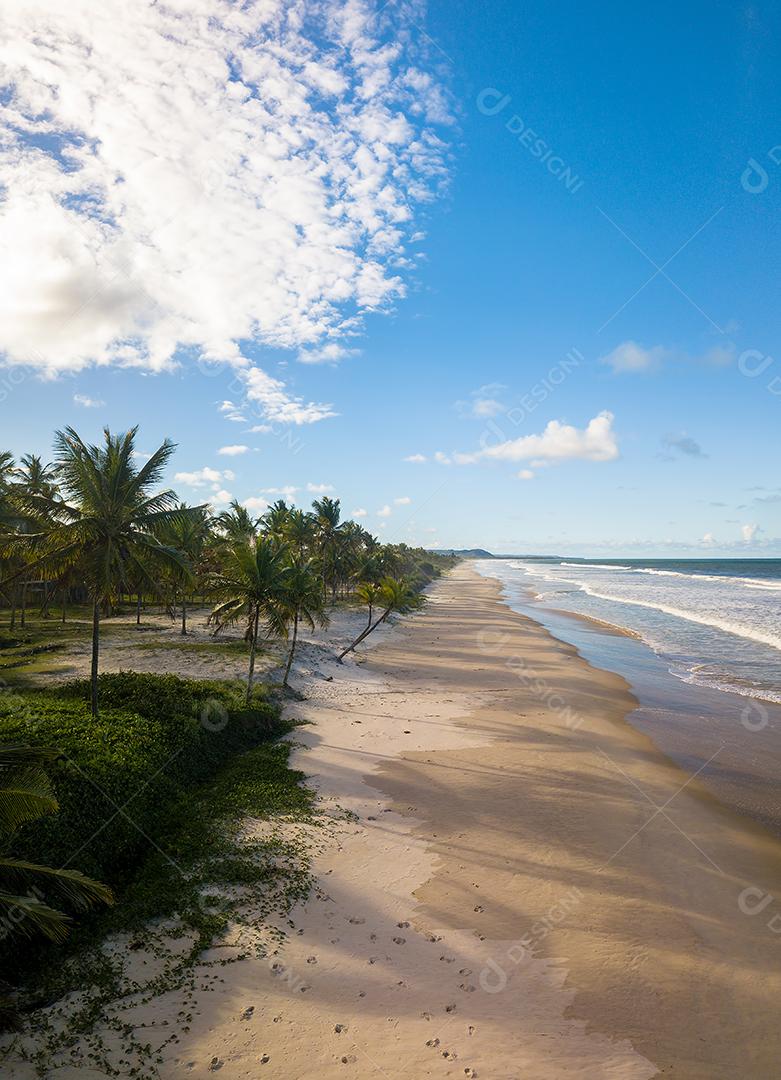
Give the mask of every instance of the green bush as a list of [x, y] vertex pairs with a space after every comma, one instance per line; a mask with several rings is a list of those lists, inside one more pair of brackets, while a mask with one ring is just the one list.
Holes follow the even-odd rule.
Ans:
[[15, 838], [14, 853], [51, 866], [74, 868], [111, 885], [119, 894], [133, 880], [146, 857], [159, 849], [166, 850], [166, 839], [187, 795], [231, 758], [283, 732], [277, 709], [258, 694], [250, 707], [243, 705], [242, 692], [230, 684], [182, 679], [172, 675], [121, 673], [101, 675], [99, 682], [101, 713], [97, 722], [90, 715], [88, 681], [77, 681], [55, 690], [0, 694], [0, 743], [24, 742], [59, 748], [64, 756], [50, 774], [61, 811], [22, 828]]

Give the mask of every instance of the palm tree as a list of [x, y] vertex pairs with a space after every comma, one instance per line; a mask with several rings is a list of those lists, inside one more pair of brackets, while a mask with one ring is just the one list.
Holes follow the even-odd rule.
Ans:
[[284, 530], [284, 539], [299, 556], [314, 550], [316, 531], [316, 522], [314, 516], [300, 509], [294, 508], [289, 511]]
[[235, 543], [241, 541], [249, 541], [257, 535], [257, 521], [251, 517], [246, 508], [235, 499], [229, 505], [229, 510], [221, 512], [214, 520], [214, 524], [228, 543]]
[[259, 521], [263, 529], [268, 536], [281, 542], [285, 535], [290, 517], [291, 509], [283, 499], [277, 499], [265, 512]]
[[205, 506], [190, 508], [182, 502], [178, 509], [184, 511], [194, 511], [173, 518], [158, 534], [158, 538], [167, 546], [177, 551], [187, 559], [186, 564], [183, 568], [175, 567], [171, 573], [174, 589], [173, 604], [175, 609], [177, 591], [181, 588], [181, 635], [187, 635], [186, 588], [195, 580], [209, 535], [210, 518]]
[[326, 496], [313, 502], [312, 507], [315, 523], [319, 556], [321, 561], [321, 575], [323, 593], [325, 597], [327, 583], [330, 578], [333, 587], [333, 576], [335, 549], [340, 529], [342, 529], [340, 504], [340, 500]]
[[52, 521], [45, 531], [19, 538], [38, 557], [37, 562], [61, 573], [77, 567], [87, 586], [92, 605], [91, 705], [93, 717], [98, 715], [99, 636], [101, 609], [113, 599], [118, 588], [128, 582], [144, 582], [153, 592], [158, 584], [152, 573], [167, 569], [187, 567], [184, 555], [158, 541], [157, 533], [179, 518], [201, 515], [202, 507], [182, 509], [173, 490], [152, 493], [176, 447], [167, 439], [139, 470], [133, 464], [137, 427], [114, 437], [106, 427], [103, 446], [86, 445], [72, 427], [56, 432], [57, 474], [68, 502], [42, 495], [21, 494], [18, 501], [23, 510], [35, 519]]
[[302, 622], [312, 630], [317, 626], [327, 626], [328, 618], [325, 612], [321, 585], [314, 560], [305, 560], [295, 556], [288, 564], [280, 595], [273, 605], [270, 621], [273, 628], [286, 637], [292, 624], [292, 638], [285, 669], [282, 686], [287, 687], [297, 642], [299, 626]]
[[[53, 502], [58, 496], [56, 477], [56, 467], [51, 464], [44, 465], [41, 456], [33, 454], [24, 454], [20, 460], [20, 465], [13, 470], [14, 482], [13, 491], [25, 496], [41, 496]], [[43, 590], [41, 613], [48, 618], [48, 582], [45, 577], [42, 582]], [[26, 599], [28, 582], [23, 580], [22, 591], [21, 626], [25, 626], [26, 616]], [[48, 520], [28, 521], [24, 523], [26, 531], [37, 531], [48, 524]]]
[[368, 615], [367, 628], [372, 624], [373, 608], [382, 597], [382, 591], [381, 587], [377, 582], [371, 581], [365, 581], [360, 584], [356, 590], [356, 596], [360, 601], [368, 606]]
[[415, 592], [409, 583], [404, 579], [384, 578], [380, 586], [380, 602], [383, 607], [383, 612], [372, 624], [371, 621], [362, 632], [338, 657], [339, 662], [381, 624], [385, 622], [392, 611], [403, 612], [414, 610], [423, 605], [423, 598]]
[[213, 577], [211, 584], [214, 591], [221, 600], [212, 613], [219, 631], [225, 623], [246, 619], [245, 639], [251, 644], [246, 699], [248, 705], [251, 699], [259, 629], [261, 617], [266, 621], [274, 618], [274, 606], [281, 598], [288, 569], [286, 565], [287, 549], [273, 540], [262, 537], [255, 537], [248, 542], [239, 542], [229, 547], [225, 553], [222, 567]]
[[[51, 904], [47, 897], [59, 897], [76, 910], [84, 910], [96, 903], [113, 904], [112, 891], [106, 886], [85, 876], [75, 869], [54, 869], [6, 854], [13, 835], [20, 826], [57, 811], [58, 805], [44, 767], [59, 756], [59, 750], [19, 745], [0, 745], [0, 841], [3, 853], [0, 857], [0, 924], [23, 936], [42, 935], [55, 942], [61, 942], [68, 934], [71, 917]], [[4, 995], [0, 995], [0, 1026], [14, 1026], [17, 1016], [12, 1001]]]

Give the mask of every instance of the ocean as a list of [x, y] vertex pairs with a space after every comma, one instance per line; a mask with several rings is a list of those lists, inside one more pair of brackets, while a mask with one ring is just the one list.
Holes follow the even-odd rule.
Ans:
[[781, 559], [613, 560], [587, 560], [556, 558], [524, 558], [481, 563], [481, 570], [499, 578], [509, 587], [526, 591], [530, 603], [587, 616], [637, 634], [666, 663], [671, 674], [686, 682], [774, 702], [781, 702]]
[[480, 560], [475, 565], [480, 574], [499, 579], [506, 604], [544, 625], [554, 636], [575, 646], [589, 663], [624, 676], [639, 703], [627, 720], [651, 739], [661, 751], [678, 763], [688, 777], [695, 774], [723, 803], [758, 820], [781, 836], [781, 611], [781, 560], [684, 560], [528, 558]]

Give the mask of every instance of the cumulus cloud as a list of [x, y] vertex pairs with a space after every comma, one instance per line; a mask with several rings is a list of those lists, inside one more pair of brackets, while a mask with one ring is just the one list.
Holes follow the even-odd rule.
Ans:
[[105, 401], [98, 399], [94, 399], [86, 395], [77, 393], [73, 395], [73, 402], [83, 408], [99, 408], [105, 406]]
[[395, 505], [407, 505], [411, 504], [412, 500], [409, 496], [402, 496], [394, 499]]
[[255, 496], [243, 500], [242, 505], [251, 513], [260, 514], [264, 512], [270, 505], [266, 499], [261, 496]]
[[747, 544], [752, 544], [758, 536], [758, 534], [761, 530], [760, 526], [756, 524], [745, 524], [741, 526], [741, 533], [743, 541]]
[[366, 517], [368, 512], [365, 508], [359, 508], [353, 510], [351, 514], [351, 518], [362, 518]]
[[237, 456], [242, 455], [249, 451], [250, 448], [246, 445], [242, 444], [234, 444], [221, 447], [218, 451], [218, 455], [229, 456]]
[[377, 511], [377, 516], [381, 518], [387, 518], [391, 516], [392, 512], [391, 506], [387, 504]]
[[334, 491], [333, 485], [322, 483], [317, 484], [309, 482], [306, 487], [307, 492], [314, 494], [327, 494]]
[[425, 463], [427, 459], [425, 455], [418, 453], [407, 456], [404, 459], [404, 461], [417, 464], [421, 463]]
[[523, 469], [518, 472], [518, 478], [522, 480], [528, 481], [534, 478], [535, 474], [532, 470], [528, 469]]
[[599, 462], [611, 461], [618, 457], [618, 445], [612, 426], [613, 414], [604, 410], [589, 421], [583, 430], [556, 420], [550, 420], [541, 434], [524, 436], [485, 448], [475, 453], [454, 455], [453, 460], [458, 464], [467, 464], [482, 460], [502, 460], [514, 462], [530, 459], [533, 466], [550, 464], [567, 460], [585, 460]]
[[[425, 35], [406, 32], [420, 21], [419, 4], [388, 5], [378, 14], [369, 0], [203, 0], [155, 4], [107, 0], [97, 8], [90, 0], [5, 0], [1, 17], [4, 117], [0, 131], [0, 246], [15, 254], [0, 267], [0, 354], [6, 363], [32, 366], [47, 376], [100, 364], [161, 371], [194, 357], [203, 366], [226, 363], [243, 372], [248, 397], [269, 420], [294, 424], [313, 423], [334, 415], [332, 407], [296, 398], [244, 354], [246, 344], [295, 349], [311, 363], [338, 360], [344, 347], [332, 339], [359, 332], [363, 313], [389, 307], [406, 292], [399, 271], [417, 207], [435, 197], [447, 179], [447, 97], [427, 69]], [[225, 413], [239, 423], [241, 405]]]
[[471, 401], [458, 401], [455, 406], [458, 413], [462, 416], [478, 419], [484, 419], [491, 418], [505, 411], [504, 403], [497, 399], [497, 395], [507, 389], [505, 385], [498, 383], [491, 383], [480, 387], [471, 393]]
[[208, 502], [215, 509], [226, 506], [233, 500], [233, 494], [223, 486], [224, 482], [229, 482], [235, 480], [235, 474], [230, 470], [218, 470], [208, 467], [189, 472], [185, 471], [175, 473], [175, 482], [197, 489], [209, 488]]

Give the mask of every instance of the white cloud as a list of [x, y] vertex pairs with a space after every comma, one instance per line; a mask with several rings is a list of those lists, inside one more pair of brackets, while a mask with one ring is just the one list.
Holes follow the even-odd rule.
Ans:
[[408, 456], [404, 458], [404, 461], [417, 464], [421, 463], [425, 463], [427, 459], [424, 454], [417, 453]]
[[359, 508], [352, 511], [351, 516], [353, 518], [363, 518], [367, 516], [367, 510], [363, 508]]
[[612, 428], [613, 414], [604, 410], [589, 421], [585, 429], [579, 429], [552, 419], [541, 434], [524, 436], [489, 447], [475, 453], [456, 455], [454, 459], [459, 464], [471, 463], [482, 459], [514, 461], [531, 460], [533, 467], [568, 460], [611, 461], [618, 457], [618, 448], [615, 435]]
[[229, 456], [238, 456], [248, 452], [249, 447], [243, 444], [234, 444], [221, 447], [218, 451], [218, 455]]
[[713, 534], [709, 532], [704, 534], [702, 538], [701, 543], [706, 546], [711, 546], [717, 543]]
[[709, 367], [726, 367], [735, 361], [735, 347], [731, 344], [715, 346], [700, 354], [693, 354], [680, 349], [670, 348], [660, 345], [647, 348], [629, 340], [620, 344], [608, 354], [600, 358], [600, 363], [607, 365], [617, 374], [648, 372], [659, 370], [665, 364], [672, 362], [683, 364], [691, 364]]
[[247, 399], [259, 407], [264, 417], [273, 422], [300, 425], [314, 423], [337, 415], [329, 405], [311, 402], [305, 403], [302, 399], [292, 396], [286, 391], [283, 383], [256, 367], [251, 367], [239, 373], [239, 378], [245, 383]]
[[381, 518], [387, 518], [391, 516], [392, 510], [390, 506], [387, 504], [377, 511], [377, 516]]
[[434, 460], [439, 464], [446, 465], [450, 465], [452, 462], [450, 457], [441, 451], [436, 451], [434, 455]]
[[319, 494], [326, 494], [334, 491], [333, 485], [323, 483], [317, 484], [311, 483], [307, 483], [306, 489], [308, 493]]
[[330, 342], [319, 348], [306, 349], [299, 352], [298, 357], [299, 362], [306, 364], [335, 364], [344, 359], [358, 354], [359, 350], [347, 348], [335, 342]]
[[743, 541], [747, 544], [751, 544], [756, 540], [761, 529], [757, 524], [745, 524], [741, 526], [741, 533]]
[[287, 501], [292, 500], [293, 496], [299, 491], [298, 487], [291, 485], [285, 485], [287, 486], [270, 487], [263, 489], [263, 494], [277, 497], [281, 497]]
[[490, 398], [476, 398], [473, 403], [473, 415], [477, 418], [490, 418], [495, 416], [504, 411], [504, 406], [498, 400]]
[[105, 401], [98, 399], [94, 399], [88, 396], [77, 393], [73, 395], [73, 403], [85, 408], [99, 408], [105, 406]]
[[259, 514], [264, 512], [268, 507], [270, 505], [267, 500], [260, 496], [256, 496], [243, 500], [242, 504], [249, 512]]
[[233, 499], [232, 493], [224, 489], [218, 489], [209, 496], [209, 502], [212, 507], [217, 508], [227, 506]]
[[629, 340], [620, 344], [608, 354], [600, 358], [600, 363], [607, 365], [616, 373], [631, 373], [649, 371], [657, 369], [666, 358], [670, 355], [669, 350], [661, 346], [655, 346], [651, 348], [645, 348], [633, 341]]
[[519, 479], [527, 481], [534, 479], [535, 474], [532, 470], [528, 469], [522, 469], [517, 474]]
[[394, 503], [397, 505], [407, 505], [411, 504], [412, 500], [409, 496], [402, 496], [394, 499]]
[[216, 491], [224, 480], [231, 481], [235, 479], [235, 474], [230, 470], [217, 470], [210, 467], [204, 467], [201, 469], [189, 472], [185, 471], [177, 472], [174, 477], [175, 481], [196, 488], [210, 486]]
[[[242, 356], [242, 342], [300, 350], [311, 363], [338, 359], [336, 337], [359, 333], [363, 312], [390, 307], [406, 290], [399, 270], [417, 206], [435, 197], [447, 179], [447, 150], [441, 125], [449, 121], [445, 95], [426, 67], [413, 5], [387, 5], [379, 17], [371, 0], [260, 0], [239, 4], [226, 0], [179, 0], [158, 4], [105, 0], [98, 13], [90, 0], [5, 0], [2, 13], [4, 112], [0, 166], [0, 247], [15, 254], [0, 267], [0, 354], [7, 363], [32, 366], [47, 376], [99, 364], [162, 371], [190, 356], [203, 366], [228, 363], [243, 373], [249, 397], [268, 420], [304, 425], [335, 415], [330, 406], [301, 400]], [[240, 423], [241, 403], [225, 415]]]

